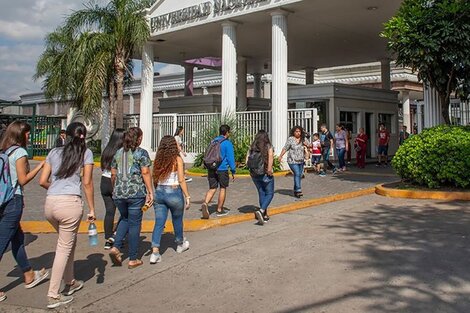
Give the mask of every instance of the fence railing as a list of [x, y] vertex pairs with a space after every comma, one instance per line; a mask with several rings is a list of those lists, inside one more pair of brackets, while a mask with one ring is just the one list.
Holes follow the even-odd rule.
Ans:
[[453, 125], [470, 125], [470, 101], [466, 101], [452, 100], [450, 106], [450, 110], [449, 114], [450, 116], [450, 120]]
[[[205, 150], [207, 143], [205, 138], [208, 131], [221, 121], [221, 113], [202, 113], [200, 114], [153, 114], [153, 121], [152, 148], [155, 152], [162, 137], [166, 135], [173, 135], [177, 126], [182, 126], [185, 131], [185, 150], [190, 153], [200, 153]], [[236, 112], [236, 128], [252, 139], [257, 132], [262, 129], [272, 133], [271, 115], [271, 111], [246, 111], [246, 112]], [[302, 126], [306, 132], [311, 134], [318, 131], [317, 109], [297, 109], [295, 110], [288, 110], [288, 115], [287, 117], [289, 129], [297, 125]], [[139, 122], [139, 115], [127, 115], [124, 119], [124, 124], [125, 128], [138, 126]]]

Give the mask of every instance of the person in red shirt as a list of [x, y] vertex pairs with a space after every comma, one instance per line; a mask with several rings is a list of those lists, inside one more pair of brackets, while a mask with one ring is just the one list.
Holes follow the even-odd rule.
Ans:
[[[388, 149], [390, 138], [390, 134], [383, 123], [379, 123], [378, 142], [378, 162], [376, 166], [387, 166], [388, 164]], [[384, 162], [384, 164], [381, 163]]]
[[356, 153], [357, 168], [365, 168], [365, 160], [367, 149], [368, 136], [365, 132], [364, 128], [359, 128], [359, 133], [356, 138], [354, 146]]

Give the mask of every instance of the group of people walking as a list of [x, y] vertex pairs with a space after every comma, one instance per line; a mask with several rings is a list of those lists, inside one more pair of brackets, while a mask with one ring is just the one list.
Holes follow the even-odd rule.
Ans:
[[[10, 124], [4, 134], [0, 144], [1, 154], [8, 158], [8, 171], [2, 171], [2, 177], [8, 174], [14, 195], [4, 201], [0, 207], [0, 261], [10, 243], [14, 258], [23, 272], [26, 289], [34, 287], [50, 276], [47, 308], [55, 308], [73, 301], [73, 294], [84, 287], [83, 281], [75, 279], [73, 263], [78, 231], [83, 215], [82, 190], [88, 207], [87, 221], [92, 224], [95, 220], [95, 199], [93, 181], [94, 157], [86, 142], [87, 129], [80, 123], [71, 123], [61, 136], [61, 145], [51, 150], [44, 161], [31, 169], [28, 162], [26, 147], [31, 127], [25, 122], [17, 121]], [[163, 261], [160, 252], [161, 238], [170, 212], [175, 236], [176, 252], [181, 253], [189, 249], [189, 242], [183, 235], [183, 215], [191, 204], [183, 160], [185, 154], [181, 137], [184, 129], [178, 128], [174, 136], [164, 136], [160, 142], [153, 163], [145, 149], [140, 148], [143, 135], [141, 128], [133, 127], [126, 131], [122, 129], [115, 129], [101, 156], [101, 177], [100, 188], [105, 207], [104, 229], [105, 245], [114, 266], [121, 266], [123, 262], [123, 242], [127, 240], [129, 262], [127, 266], [132, 269], [142, 265], [143, 261], [139, 259], [139, 244], [143, 215], [148, 208], [153, 207], [155, 214], [155, 223], [152, 235], [152, 249], [149, 262], [153, 264]], [[319, 176], [325, 176], [328, 168], [334, 173], [346, 170], [345, 154], [352, 149], [350, 133], [339, 123], [333, 135], [323, 123], [320, 133], [313, 134], [311, 142], [302, 127], [297, 126], [293, 128], [279, 156], [279, 162], [287, 154], [287, 162], [294, 176], [294, 197], [303, 197], [301, 185], [306, 159], [310, 159]], [[38, 183], [48, 191], [43, 210], [46, 218], [58, 233], [56, 251], [51, 273], [45, 269], [33, 270], [28, 260], [24, 245], [24, 235], [20, 223], [24, 205], [24, 187], [42, 170]], [[221, 125], [219, 135], [211, 143], [205, 157], [207, 164], [209, 189], [204, 198], [201, 208], [202, 219], [210, 218], [209, 204], [219, 189], [215, 215], [222, 216], [229, 214], [224, 205], [230, 181], [235, 179], [236, 165], [233, 145], [230, 140], [231, 130], [228, 125]], [[259, 196], [259, 206], [254, 214], [260, 226], [269, 221], [268, 208], [274, 196], [274, 149], [266, 131], [259, 130], [247, 153], [246, 163]], [[353, 145], [359, 169], [364, 167], [368, 138], [361, 127]], [[381, 127], [379, 135], [379, 152], [386, 152], [380, 145], [388, 144], [386, 131]], [[329, 158], [334, 149], [338, 157], [338, 167], [332, 164]], [[6, 300], [6, 294], [0, 291], [0, 301]], [[115, 224], [116, 207], [121, 215]], [[61, 291], [62, 280], [64, 285]]]

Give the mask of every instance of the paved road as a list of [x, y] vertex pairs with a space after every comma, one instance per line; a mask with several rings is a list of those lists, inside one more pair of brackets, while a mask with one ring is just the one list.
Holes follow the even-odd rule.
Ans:
[[[365, 171], [351, 168], [351, 171], [333, 176], [321, 177], [309, 173], [302, 182], [305, 199], [323, 197], [371, 187], [381, 182], [398, 181], [391, 168], [380, 168], [370, 165]], [[250, 178], [239, 178], [229, 187], [226, 207], [230, 209], [232, 214], [241, 214], [253, 211], [258, 203], [258, 197], [257, 192]], [[39, 186], [36, 179], [26, 186], [25, 209], [23, 220], [44, 220], [43, 206], [45, 201], [46, 191]], [[208, 187], [207, 178], [195, 177], [192, 182], [188, 184], [193, 203], [193, 209], [185, 212], [185, 219], [200, 219], [199, 209]], [[293, 182], [293, 177], [276, 177], [275, 186], [275, 196], [271, 206], [277, 206], [287, 204], [297, 200], [292, 196]], [[95, 202], [98, 219], [103, 219], [105, 210], [99, 187], [102, 172], [98, 169], [94, 169]], [[154, 214], [150, 209], [144, 216], [145, 219], [154, 220]], [[211, 211], [215, 211], [216, 205], [211, 205]]]
[[[470, 312], [470, 273], [469, 269], [470, 249], [470, 208], [467, 203], [392, 199], [373, 195], [329, 204], [276, 216], [266, 225], [261, 227], [249, 222], [211, 230], [186, 234], [191, 243], [191, 249], [182, 255], [175, 254], [171, 235], [165, 235], [163, 262], [152, 267], [144, 256], [145, 265], [134, 270], [110, 267], [109, 261], [101, 247], [91, 249], [86, 246], [86, 236], [80, 236], [75, 264], [77, 277], [86, 281], [86, 287], [76, 295], [76, 302], [59, 312], [326, 312], [382, 312], [389, 313]], [[8, 301], [0, 305], [1, 312], [41, 312], [46, 303], [47, 282], [27, 292], [20, 284], [19, 274], [9, 253], [4, 259], [0, 268], [0, 288], [8, 292]], [[29, 236], [28, 252], [35, 266], [51, 266], [56, 235]], [[148, 236], [143, 236], [142, 254], [150, 247]]]

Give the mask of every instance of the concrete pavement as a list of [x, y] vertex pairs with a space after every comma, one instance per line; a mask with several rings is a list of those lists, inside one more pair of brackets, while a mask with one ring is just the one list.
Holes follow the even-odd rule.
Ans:
[[[351, 167], [349, 172], [323, 177], [310, 173], [302, 181], [304, 199], [314, 199], [373, 187], [377, 184], [399, 180], [391, 168], [377, 168], [373, 165], [369, 165], [364, 171]], [[228, 189], [228, 194], [225, 206], [231, 210], [230, 215], [252, 213], [258, 203], [258, 195], [253, 183], [249, 177], [242, 177], [235, 180]], [[46, 191], [38, 185], [38, 177], [26, 186], [25, 207], [22, 221], [44, 221], [44, 204], [46, 196]], [[192, 199], [192, 209], [185, 212], [185, 220], [197, 220], [201, 218], [199, 208], [208, 189], [207, 177], [193, 177], [193, 181], [188, 186]], [[299, 200], [292, 195], [293, 183], [293, 176], [275, 177], [275, 196], [271, 205], [273, 207], [285, 205]], [[100, 192], [101, 171], [95, 167], [94, 174], [95, 200], [97, 219], [102, 220], [105, 212], [104, 205]], [[144, 219], [153, 220], [155, 215], [152, 209], [144, 214]], [[211, 212], [215, 211], [216, 205], [214, 201], [210, 207]]]
[[[102, 247], [88, 248], [85, 236], [80, 235], [75, 261], [76, 277], [86, 281], [85, 289], [76, 293], [76, 301], [58, 312], [358, 312], [470, 312], [470, 275], [468, 270], [470, 227], [470, 208], [466, 202], [442, 202], [427, 200], [393, 199], [372, 195], [275, 216], [267, 225], [261, 227], [249, 222], [206, 231], [186, 234], [191, 243], [190, 250], [180, 255], [175, 253], [171, 234], [164, 235], [163, 262], [152, 266], [145, 255], [143, 266], [134, 270], [111, 267], [108, 257]], [[0, 270], [0, 287], [8, 293], [8, 300], [0, 305], [0, 312], [42, 312], [46, 304], [47, 283], [26, 291], [20, 284], [19, 273], [9, 252], [4, 258]], [[30, 235], [27, 250], [33, 264], [50, 268], [57, 236], [52, 235]], [[140, 253], [145, 253], [150, 247], [149, 235], [143, 235]]]

